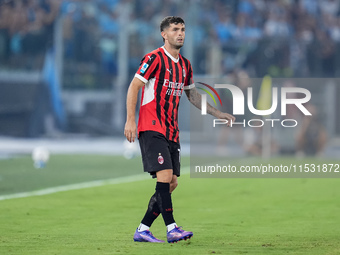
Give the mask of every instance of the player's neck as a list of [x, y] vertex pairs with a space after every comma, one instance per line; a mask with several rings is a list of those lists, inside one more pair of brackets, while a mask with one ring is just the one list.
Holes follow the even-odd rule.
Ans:
[[176, 59], [178, 59], [179, 55], [180, 49], [177, 49], [172, 47], [168, 44], [164, 44], [164, 47], [169, 54], [170, 52], [171, 56], [172, 56]]

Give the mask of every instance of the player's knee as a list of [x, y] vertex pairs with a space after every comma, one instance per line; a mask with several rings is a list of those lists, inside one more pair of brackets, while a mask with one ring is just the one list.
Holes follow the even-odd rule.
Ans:
[[157, 183], [158, 182], [170, 183], [171, 185], [172, 179], [172, 170], [170, 169], [166, 170], [162, 170], [158, 172], [156, 172], [157, 179]]

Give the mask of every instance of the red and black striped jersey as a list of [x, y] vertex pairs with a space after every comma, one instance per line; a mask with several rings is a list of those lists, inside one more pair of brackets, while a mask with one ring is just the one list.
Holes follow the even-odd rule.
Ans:
[[156, 131], [163, 134], [168, 139], [175, 142], [179, 142], [178, 111], [179, 102], [183, 92], [183, 89], [189, 89], [194, 87], [192, 76], [192, 69], [190, 61], [180, 55], [176, 60], [163, 46], [145, 55], [135, 76], [145, 83], [145, 85], [142, 90], [142, 96], [139, 114], [138, 129], [138, 134], [143, 131]]

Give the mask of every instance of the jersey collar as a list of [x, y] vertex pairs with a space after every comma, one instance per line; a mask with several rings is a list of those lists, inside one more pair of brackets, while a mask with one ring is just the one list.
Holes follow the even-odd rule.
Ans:
[[164, 46], [160, 47], [164, 50], [165, 54], [169, 57], [176, 63], [179, 61], [179, 56], [177, 59], [172, 56], [165, 48]]

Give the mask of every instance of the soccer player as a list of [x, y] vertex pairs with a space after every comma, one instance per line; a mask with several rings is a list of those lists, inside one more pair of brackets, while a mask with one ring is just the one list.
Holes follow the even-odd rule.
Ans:
[[[172, 243], [191, 238], [194, 234], [179, 227], [174, 221], [171, 194], [178, 185], [177, 179], [180, 175], [180, 150], [178, 120], [178, 107], [181, 96], [184, 89], [190, 102], [198, 108], [201, 108], [201, 96], [195, 88], [192, 77], [192, 68], [190, 62], [179, 53], [185, 38], [185, 21], [179, 17], [172, 16], [162, 19], [160, 26], [161, 34], [165, 45], [145, 55], [138, 70], [129, 87], [127, 95], [127, 120], [125, 126], [124, 134], [129, 142], [134, 142], [136, 137], [135, 111], [137, 102], [138, 92], [142, 87], [142, 94], [138, 124], [138, 135], [141, 151], [144, 171], [149, 173], [153, 178], [157, 178], [155, 193], [151, 196], [147, 210], [133, 237], [134, 241], [145, 242], [165, 242], [154, 237], [149, 229], [152, 224], [159, 214], [161, 213], [167, 229], [167, 242]], [[207, 104], [207, 112], [219, 119], [235, 120], [233, 116], [227, 113], [223, 113]]]

